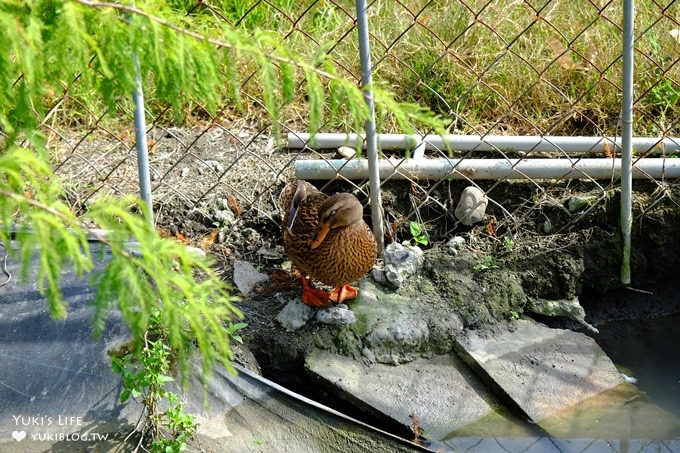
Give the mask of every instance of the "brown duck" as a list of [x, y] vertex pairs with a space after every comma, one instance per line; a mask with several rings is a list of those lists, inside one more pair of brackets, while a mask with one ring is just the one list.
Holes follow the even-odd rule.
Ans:
[[[282, 226], [284, 247], [288, 257], [301, 274], [303, 286], [302, 301], [309, 306], [326, 307], [331, 301], [339, 302], [356, 297], [358, 293], [350, 284], [364, 275], [373, 267], [377, 254], [377, 246], [373, 233], [363, 219], [363, 207], [356, 197], [348, 193], [341, 193], [331, 196], [324, 194], [307, 182], [299, 180], [287, 185], [280, 194], [279, 205], [283, 222]], [[306, 276], [334, 287], [332, 292], [322, 291], [311, 287]]]

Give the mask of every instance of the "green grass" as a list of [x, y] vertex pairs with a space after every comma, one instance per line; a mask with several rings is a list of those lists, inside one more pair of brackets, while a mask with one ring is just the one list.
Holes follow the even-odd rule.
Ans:
[[[372, 35], [372, 57], [375, 67], [374, 79], [395, 91], [401, 99], [425, 104], [437, 112], [460, 120], [452, 123], [451, 131], [464, 133], [563, 134], [616, 134], [620, 106], [622, 67], [620, 57], [621, 45], [622, 2], [601, 2], [601, 11], [586, 0], [568, 1], [468, 1], [469, 9], [456, 1], [429, 2], [410, 0], [399, 3], [386, 0], [377, 0], [369, 8], [369, 24]], [[680, 113], [678, 99], [680, 75], [679, 45], [668, 32], [678, 26], [668, 18], [679, 16], [676, 3], [663, 12], [667, 0], [658, 7], [652, 0], [636, 1], [636, 61], [637, 117], [636, 132], [642, 134], [677, 134], [677, 124], [663, 131]], [[256, 2], [226, 2], [225, 16], [249, 29], [265, 28], [287, 36], [286, 41], [297, 52], [313, 54], [319, 48], [311, 42], [333, 48], [330, 56], [354, 78], [360, 76], [355, 30], [341, 39], [353, 25], [347, 13], [354, 15], [354, 1], [317, 2], [299, 19], [311, 2], [276, 1], [259, 3], [242, 19], [243, 14]], [[298, 21], [295, 30], [289, 18]], [[389, 129], [394, 126], [387, 122], [382, 127]]]
[[[465, 5], [456, 1], [378, 0], [370, 3], [369, 16], [375, 82], [395, 92], [400, 100], [419, 103], [450, 119], [449, 133], [604, 135], [617, 134], [621, 94], [622, 63], [620, 58], [621, 46], [622, 1], [507, 0], [468, 0]], [[316, 61], [323, 49], [328, 52], [340, 75], [357, 82], [360, 76], [357, 35], [353, 22], [355, 1], [232, 0], [202, 3], [191, 0], [172, 0], [171, 6], [187, 16], [188, 27], [199, 32], [223, 27], [227, 23], [249, 31], [267, 30], [282, 38], [292, 51], [306, 56], [309, 62]], [[640, 0], [636, 2], [636, 112], [635, 135], [678, 135], [680, 112], [680, 45], [669, 32], [679, 26], [671, 18], [679, 17], [679, 3], [666, 0]], [[91, 96], [89, 85], [96, 82], [97, 74], [86, 75], [68, 90], [72, 96], [58, 120], [88, 127], [107, 107]], [[243, 104], [242, 116], [262, 117], [262, 88], [257, 77], [247, 77], [259, 68], [258, 62], [240, 57], [238, 83]], [[306, 84], [301, 83], [293, 94], [293, 103], [282, 111], [281, 118], [296, 129], [304, 128], [310, 108], [306, 103]], [[198, 102], [186, 108], [185, 116], [164, 116], [160, 121], [172, 123], [206, 115]], [[380, 132], [395, 132], [399, 129], [389, 112], [380, 112]], [[152, 115], [164, 111], [165, 103], [156, 101], [156, 93], [146, 93]], [[346, 127], [341, 119], [325, 125], [324, 130], [340, 130]], [[127, 104], [116, 113], [130, 113]], [[198, 70], [189, 77], [201, 77]], [[225, 52], [224, 59], [234, 58]]]

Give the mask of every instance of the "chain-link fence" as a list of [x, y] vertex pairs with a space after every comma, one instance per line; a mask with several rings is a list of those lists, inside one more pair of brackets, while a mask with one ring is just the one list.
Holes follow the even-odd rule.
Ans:
[[[475, 230], [502, 247], [504, 238], [537, 237], [554, 244], [557, 238], [567, 238], [587, 213], [597, 211], [620, 186], [617, 159], [621, 150], [622, 42], [623, 2], [586, 0], [457, 0], [453, 1], [375, 0], [367, 6], [374, 83], [391, 89], [400, 100], [424, 104], [447, 120], [448, 146], [424, 129], [414, 138], [380, 136], [385, 241], [407, 239], [409, 221], [417, 222], [427, 230], [431, 241], [447, 240], [453, 233], [470, 230], [453, 215], [457, 201], [466, 185], [478, 186], [489, 198], [488, 219]], [[348, 141], [338, 134], [324, 147], [307, 139], [307, 112], [297, 103], [286, 109], [282, 128], [296, 147], [277, 142], [266, 114], [255, 62], [242, 62], [239, 83], [244, 111], [227, 104], [212, 116], [197, 98], [186, 109], [189, 127], [174, 128], [170, 110], [156, 104], [152, 93], [146, 93], [151, 182], [156, 220], [173, 234], [223, 243], [231, 233], [215, 228], [241, 221], [241, 247], [221, 249], [224, 256], [257, 254], [278, 242], [276, 197], [286, 181], [297, 176], [328, 179], [318, 185], [327, 191], [352, 190], [368, 203], [368, 174], [360, 157], [338, 156], [338, 145]], [[634, 55], [635, 59], [634, 135], [646, 138], [634, 142], [635, 185], [648, 191], [643, 211], [666, 201], [678, 173], [673, 157], [680, 152], [680, 27], [677, 1], [646, 0], [636, 2]], [[102, 193], [138, 193], [133, 121], [129, 101], [121, 102], [116, 111], [92, 107], [77, 78], [69, 82], [42, 123], [47, 130], [58, 175], [63, 176], [70, 201], [77, 210]], [[250, 30], [261, 28], [275, 31], [293, 51], [308, 55], [313, 62], [326, 53], [344, 78], [361, 82], [354, 1], [308, 0], [302, 2], [267, 0], [215, 3], [209, 0], [184, 5], [174, 2], [189, 15], [206, 17]], [[401, 133], [389, 112], [378, 112], [378, 133]], [[364, 134], [346, 122], [326, 122], [323, 132]], [[83, 117], [64, 116], [59, 113], [74, 107]], [[583, 204], [566, 203], [576, 193]]]

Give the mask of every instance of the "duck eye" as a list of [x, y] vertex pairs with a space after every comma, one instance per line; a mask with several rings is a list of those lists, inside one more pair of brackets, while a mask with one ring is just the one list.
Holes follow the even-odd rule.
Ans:
[[321, 219], [322, 222], [326, 222], [336, 214], [337, 210], [334, 210], [330, 211], [326, 211], [322, 214]]

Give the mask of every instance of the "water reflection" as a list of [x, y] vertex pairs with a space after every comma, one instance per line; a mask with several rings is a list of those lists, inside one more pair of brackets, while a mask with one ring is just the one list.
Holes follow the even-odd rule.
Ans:
[[680, 418], [680, 349], [679, 345], [680, 333], [678, 329], [680, 322], [680, 314], [658, 318], [630, 321], [618, 321], [597, 327], [601, 332], [593, 337], [616, 365], [622, 367], [637, 379], [636, 386], [654, 400], [658, 405]]
[[549, 420], [541, 420], [541, 428], [508, 413], [499, 413], [461, 431], [455, 432], [442, 442], [434, 442], [427, 445], [433, 451], [478, 452], [626, 452], [680, 452], [680, 351], [677, 327], [680, 323], [680, 314], [651, 320], [620, 321], [598, 326], [600, 333], [591, 335], [615, 363], [627, 374], [637, 379], [636, 385], [624, 384], [584, 402], [578, 406]]

